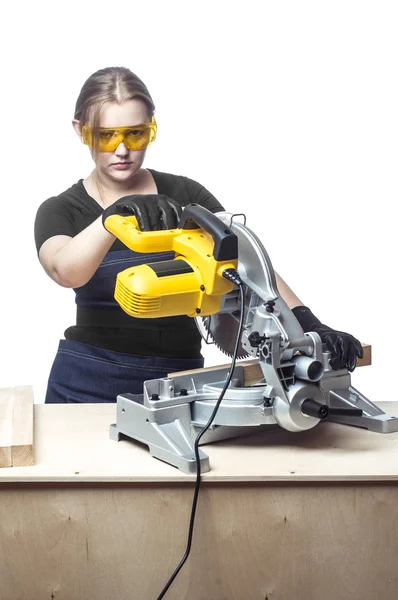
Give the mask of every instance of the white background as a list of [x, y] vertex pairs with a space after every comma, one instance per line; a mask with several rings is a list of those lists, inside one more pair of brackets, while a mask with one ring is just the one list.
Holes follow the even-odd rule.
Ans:
[[[74, 292], [57, 286], [40, 268], [33, 240], [33, 225], [37, 207], [47, 198], [61, 192], [92, 170], [88, 149], [80, 144], [70, 124], [79, 90], [90, 73], [107, 66], [127, 66], [143, 79], [155, 100], [159, 139], [148, 150], [146, 166], [196, 179], [209, 189], [230, 211], [246, 212], [248, 223], [261, 237], [278, 272], [323, 322], [356, 335], [361, 341], [373, 344], [373, 366], [356, 370], [352, 383], [373, 400], [397, 399], [393, 377], [398, 328], [395, 302], [397, 242], [395, 208], [397, 198], [398, 132], [398, 4], [394, 1], [216, 1], [99, 2], [83, 1], [66, 3], [24, 2], [2, 4], [0, 45], [2, 142], [0, 146], [1, 182], [1, 313], [0, 386], [33, 384], [36, 402], [43, 402], [48, 372], [64, 329], [74, 322]], [[225, 357], [206, 347], [207, 364], [225, 362]]]

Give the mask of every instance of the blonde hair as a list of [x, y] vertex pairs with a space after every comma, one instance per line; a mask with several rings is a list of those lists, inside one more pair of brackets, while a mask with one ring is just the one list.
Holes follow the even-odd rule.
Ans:
[[155, 113], [155, 106], [151, 96], [145, 84], [131, 71], [127, 68], [123, 67], [109, 67], [97, 71], [90, 76], [84, 84], [77, 99], [74, 114], [74, 118], [79, 120], [81, 127], [90, 121], [90, 126], [92, 130], [93, 146], [93, 150], [98, 149], [99, 135], [100, 113], [105, 103], [110, 102], [121, 102], [133, 99], [137, 99], [141, 100], [146, 104], [150, 117]]

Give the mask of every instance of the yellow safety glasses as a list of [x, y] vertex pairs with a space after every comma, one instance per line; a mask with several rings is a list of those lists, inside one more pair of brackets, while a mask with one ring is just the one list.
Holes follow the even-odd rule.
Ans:
[[[146, 148], [156, 139], [157, 125], [153, 115], [149, 123], [131, 126], [112, 128], [100, 128], [98, 136], [98, 150], [101, 152], [112, 152], [123, 142], [126, 147], [130, 150], [141, 150]], [[93, 149], [93, 137], [91, 128], [87, 126], [82, 126], [82, 137], [85, 144]]]

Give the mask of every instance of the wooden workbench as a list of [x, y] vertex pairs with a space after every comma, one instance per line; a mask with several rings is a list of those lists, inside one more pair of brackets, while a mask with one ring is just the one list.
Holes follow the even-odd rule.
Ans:
[[[328, 423], [299, 434], [276, 429], [249, 437], [206, 446], [204, 450], [210, 457], [211, 471], [203, 476], [191, 556], [166, 596], [166, 600], [397, 600], [398, 588], [398, 434], [383, 435]], [[35, 466], [0, 469], [0, 600], [155, 600], [184, 552], [192, 498], [193, 478], [151, 457], [146, 447], [128, 440], [117, 443], [109, 440], [109, 425], [115, 421], [115, 405], [35, 405]], [[398, 402], [380, 404], [385, 411], [398, 415]]]

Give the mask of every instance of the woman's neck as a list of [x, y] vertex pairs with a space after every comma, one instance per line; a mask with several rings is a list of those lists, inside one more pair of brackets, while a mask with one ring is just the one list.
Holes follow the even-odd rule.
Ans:
[[103, 176], [95, 168], [90, 175], [84, 180], [84, 184], [89, 194], [104, 208], [108, 207], [121, 197], [134, 194], [142, 194], [157, 193], [156, 186], [150, 173], [144, 169], [140, 169], [131, 180], [121, 182], [110, 180]]

